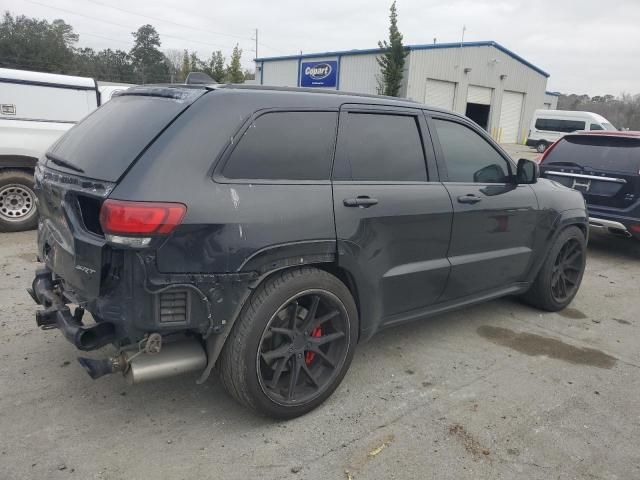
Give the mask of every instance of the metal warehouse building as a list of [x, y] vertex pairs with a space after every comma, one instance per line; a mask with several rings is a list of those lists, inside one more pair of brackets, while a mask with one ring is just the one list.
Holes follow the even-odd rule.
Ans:
[[[525, 140], [534, 110], [541, 108], [554, 108], [545, 90], [549, 74], [494, 41], [406, 46], [408, 53], [400, 95], [428, 105], [452, 110], [467, 115], [483, 127], [497, 140], [504, 143], [519, 143]], [[264, 85], [279, 86], [298, 86], [325, 89], [333, 89], [370, 94], [377, 94], [377, 81], [380, 71], [376, 58], [380, 53], [379, 49], [329, 52], [294, 56], [261, 58], [256, 59], [257, 82]]]

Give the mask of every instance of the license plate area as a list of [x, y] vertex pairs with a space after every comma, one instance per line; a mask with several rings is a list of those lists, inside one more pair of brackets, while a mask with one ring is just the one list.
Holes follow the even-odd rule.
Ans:
[[588, 179], [574, 178], [572, 184], [572, 188], [576, 190], [580, 191], [584, 193], [589, 192], [589, 191], [591, 187], [591, 183], [592, 181]]

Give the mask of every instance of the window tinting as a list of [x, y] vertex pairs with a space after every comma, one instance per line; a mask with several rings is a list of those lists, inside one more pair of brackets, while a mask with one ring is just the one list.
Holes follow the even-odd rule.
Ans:
[[590, 130], [593, 131], [600, 130], [604, 130], [604, 129], [601, 125], [592, 123], [591, 125], [590, 123]]
[[[106, 181], [116, 181], [143, 150], [188, 104], [178, 100], [151, 96], [131, 95], [116, 97], [99, 108], [70, 130], [52, 147], [49, 153], [83, 170], [85, 176]], [[56, 169], [62, 167], [49, 163], [48, 165]]]
[[338, 180], [375, 181], [426, 181], [427, 177], [423, 147], [416, 118], [408, 115], [356, 113], [347, 113], [341, 120], [340, 133], [336, 149], [334, 178]]
[[584, 136], [568, 136], [558, 143], [549, 153], [544, 162], [545, 166], [556, 164], [580, 165], [587, 170], [593, 170], [605, 172], [610, 171], [631, 174], [640, 174], [640, 138], [620, 138], [604, 136]]
[[484, 139], [477, 133], [468, 127], [454, 122], [442, 120], [434, 120], [438, 137], [447, 169], [449, 182], [496, 183], [505, 183], [509, 181], [510, 172], [507, 161]]
[[537, 118], [535, 125], [535, 129], [543, 131], [566, 132], [567, 133], [585, 129], [586, 123], [583, 121], [567, 120], [547, 118]]
[[261, 115], [245, 131], [224, 167], [223, 174], [227, 179], [299, 180], [326, 180], [330, 179], [331, 159], [335, 136], [337, 112], [308, 112], [274, 112]]

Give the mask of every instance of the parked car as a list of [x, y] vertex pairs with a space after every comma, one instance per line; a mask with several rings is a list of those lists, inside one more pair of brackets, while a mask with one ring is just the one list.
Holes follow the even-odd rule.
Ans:
[[527, 146], [534, 147], [540, 153], [545, 151], [547, 147], [568, 133], [579, 131], [618, 131], [606, 118], [591, 112], [540, 109], [535, 111], [532, 120], [526, 143]]
[[131, 85], [112, 84], [99, 86], [94, 79], [29, 71], [0, 68], [0, 154], [0, 232], [28, 230], [37, 227], [37, 212], [33, 187], [33, 173], [37, 161], [53, 143], [76, 123], [109, 99], [117, 92], [123, 91]]
[[[349, 367], [356, 347], [380, 329], [507, 295], [521, 295], [532, 305], [554, 312], [570, 304], [580, 285], [586, 258], [587, 216], [582, 194], [538, 176], [537, 163], [522, 159], [516, 164], [480, 127], [462, 116], [412, 102], [382, 97], [251, 86], [137, 87], [124, 92], [81, 122], [52, 147], [38, 165], [35, 184], [41, 210], [37, 248], [44, 267], [36, 272], [31, 294], [46, 309], [36, 312], [38, 326], [59, 329], [79, 350], [93, 350], [112, 342], [121, 352], [106, 360], [79, 359], [93, 378], [120, 371], [133, 383], [198, 369], [202, 383], [216, 366], [227, 390], [241, 403], [264, 414], [285, 419], [301, 415], [320, 405], [335, 390]], [[92, 314], [95, 324], [81, 322], [85, 309]]]
[[540, 160], [542, 175], [581, 192], [585, 197], [588, 208], [590, 225], [621, 236], [640, 238], [640, 132], [583, 132], [567, 135], [550, 147]]

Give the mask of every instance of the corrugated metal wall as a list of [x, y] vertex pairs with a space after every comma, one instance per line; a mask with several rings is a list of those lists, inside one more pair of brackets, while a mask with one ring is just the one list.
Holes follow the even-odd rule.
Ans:
[[263, 84], [274, 86], [278, 86], [297, 87], [298, 63], [297, 59], [292, 60], [273, 61], [263, 62], [262, 65], [262, 71], [261, 75]]
[[[499, 141], [501, 140], [500, 115], [503, 91], [521, 92], [525, 95], [521, 118], [518, 127], [518, 142], [524, 142], [534, 110], [543, 107], [547, 78], [512, 57], [492, 46], [475, 47], [411, 50], [409, 57], [409, 73], [406, 79], [408, 97], [423, 103], [425, 99], [427, 78], [455, 82], [457, 87], [454, 102], [454, 111], [465, 114], [468, 89], [469, 85], [481, 86], [493, 89], [489, 122], [489, 133]], [[502, 74], [507, 76], [501, 80]], [[466, 74], [464, 69], [470, 69]]]
[[556, 110], [557, 109], [558, 101], [558, 97], [557, 95], [545, 94], [544, 105], [545, 106], [541, 108], [544, 108], [552, 110]]
[[377, 80], [380, 72], [380, 68], [376, 60], [377, 55], [373, 54], [362, 54], [358, 55], [346, 55], [341, 57], [340, 68], [339, 89], [341, 90], [366, 94], [377, 94]]

